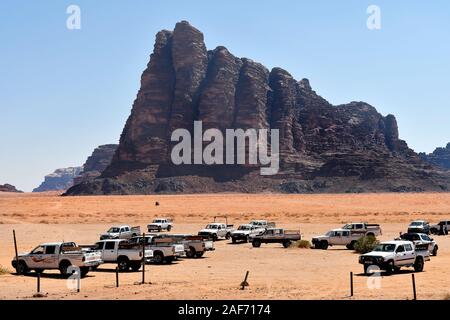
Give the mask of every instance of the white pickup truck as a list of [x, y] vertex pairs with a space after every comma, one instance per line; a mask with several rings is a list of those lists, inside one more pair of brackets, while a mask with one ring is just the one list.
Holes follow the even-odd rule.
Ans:
[[268, 228], [275, 228], [276, 226], [275, 222], [269, 222], [266, 220], [251, 220], [249, 224], [253, 226], [255, 226], [261, 228], [267, 229]]
[[173, 241], [174, 243], [183, 244], [185, 249], [185, 253], [187, 258], [201, 258], [206, 251], [211, 251], [215, 250], [213, 241], [203, 239], [202, 237], [188, 234], [162, 234], [157, 236], [161, 238], [166, 238], [170, 241]]
[[360, 233], [354, 234], [349, 230], [347, 229], [334, 229], [327, 232], [326, 234], [314, 237], [312, 240], [313, 247], [317, 249], [327, 250], [329, 246], [346, 246], [350, 250], [354, 249], [354, 246], [358, 239], [359, 239], [364, 235], [358, 234]]
[[147, 225], [148, 232], [156, 231], [160, 232], [163, 230], [167, 230], [169, 233], [173, 227], [173, 223], [172, 219], [166, 218], [156, 218], [151, 223]]
[[69, 267], [73, 266], [79, 268], [81, 277], [85, 277], [88, 273], [91, 267], [96, 267], [103, 263], [100, 252], [93, 250], [84, 250], [76, 245], [74, 242], [56, 242], [52, 243], [45, 243], [40, 245], [28, 253], [18, 254], [18, 261], [14, 258], [12, 261], [12, 266], [21, 274], [27, 274], [30, 270], [34, 270], [37, 272], [42, 272], [48, 269], [58, 269], [63, 276], [69, 276], [71, 274]]
[[210, 223], [203, 229], [198, 232], [198, 235], [208, 239], [213, 239], [211, 240], [216, 241], [221, 238], [228, 239], [226, 240], [230, 239], [232, 231], [233, 231], [232, 226], [233, 225], [228, 225], [224, 223]]
[[129, 239], [133, 237], [138, 236], [141, 234], [139, 226], [134, 227], [126, 226], [128, 225], [123, 225], [121, 226], [115, 226], [111, 227], [108, 231], [100, 236], [100, 240], [113, 239]]
[[[142, 262], [143, 251], [141, 246], [134, 245], [130, 245], [127, 240], [121, 239], [111, 239], [107, 240], [102, 240], [96, 243], [95, 249], [101, 252], [101, 256], [102, 260], [106, 263], [116, 263], [120, 271], [127, 271], [131, 268], [132, 271], [137, 271], [141, 268]], [[153, 255], [153, 251], [151, 250], [145, 249], [145, 261], [149, 263]]]
[[389, 241], [380, 243], [373, 251], [362, 255], [359, 258], [359, 263], [364, 265], [364, 273], [367, 274], [371, 272], [371, 266], [375, 266], [389, 274], [393, 272], [398, 272], [403, 267], [413, 267], [416, 272], [420, 272], [423, 271], [425, 261], [429, 261], [430, 257], [428, 249], [428, 245], [421, 246], [419, 245], [415, 245], [409, 241]]
[[[162, 264], [164, 262], [170, 263], [177, 259], [185, 254], [185, 249], [183, 244], [178, 244], [173, 242], [170, 238], [160, 237], [157, 235], [145, 235], [145, 243], [146, 249], [149, 249], [153, 251], [153, 256], [152, 261], [158, 264]], [[131, 239], [129, 241], [130, 244], [142, 244], [143, 236], [139, 236]]]
[[371, 224], [363, 222], [359, 222], [355, 223], [349, 223], [343, 226], [342, 229], [350, 230], [352, 234], [357, 235], [361, 236], [359, 237], [366, 236], [372, 236], [374, 237], [382, 235], [382, 231], [380, 225], [378, 224]]
[[238, 241], [249, 242], [250, 238], [255, 235], [257, 235], [263, 233], [266, 229], [266, 227], [262, 227], [261, 225], [255, 224], [243, 224], [239, 226], [237, 230], [235, 230], [231, 231], [231, 235], [232, 243], [237, 243]]

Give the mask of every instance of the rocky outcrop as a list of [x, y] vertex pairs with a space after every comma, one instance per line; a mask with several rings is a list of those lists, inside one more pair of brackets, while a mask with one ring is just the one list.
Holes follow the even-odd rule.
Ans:
[[445, 148], [440, 147], [435, 149], [433, 153], [428, 154], [424, 153], [420, 153], [419, 156], [425, 161], [433, 165], [446, 170], [450, 170], [450, 144], [449, 142]]
[[[74, 186], [66, 194], [122, 194], [166, 192], [214, 192], [227, 191], [250, 192], [270, 191], [281, 192], [343, 192], [447, 190], [450, 186], [450, 176], [428, 165], [400, 139], [396, 118], [392, 115], [383, 116], [372, 106], [361, 101], [334, 106], [315, 92], [306, 78], [298, 82], [289, 72], [280, 68], [269, 69], [249, 59], [235, 57], [222, 45], [211, 51], [206, 50], [202, 33], [186, 22], [179, 22], [173, 32], [164, 30], [157, 34], [153, 53], [141, 79], [141, 87], [123, 131], [118, 148], [109, 167], [96, 179]], [[202, 120], [204, 129], [278, 129], [280, 136], [280, 170], [277, 175], [265, 177], [260, 175], [258, 166], [238, 165], [173, 165], [169, 157], [173, 143], [169, 140], [174, 129], [183, 128], [192, 132], [194, 120]]]
[[4, 192], [19, 193], [23, 193], [23, 191], [17, 190], [15, 186], [8, 184], [2, 184], [4, 185], [0, 185], [0, 192]]
[[67, 168], [63, 168], [55, 170], [54, 172], [50, 174], [45, 176], [44, 180], [38, 187], [33, 190], [33, 192], [42, 192], [49, 191], [66, 190], [72, 186], [73, 186], [73, 179], [80, 174], [83, 169], [82, 167], [69, 167]]
[[74, 185], [94, 179], [100, 176], [103, 171], [108, 167], [117, 149], [118, 145], [116, 144], [109, 144], [105, 145], [102, 145], [96, 148], [93, 152], [87, 159], [83, 166], [83, 169], [79, 176], [75, 177], [73, 183]]

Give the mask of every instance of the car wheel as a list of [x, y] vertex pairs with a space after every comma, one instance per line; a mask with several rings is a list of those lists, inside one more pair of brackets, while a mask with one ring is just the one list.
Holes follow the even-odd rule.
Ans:
[[61, 275], [65, 276], [63, 277], [69, 276], [68, 271], [68, 269], [71, 265], [69, 261], [62, 261], [60, 264], [59, 268]]
[[204, 251], [200, 251], [202, 252], [196, 252], [196, 258], [200, 258], [204, 255]]
[[389, 261], [387, 264], [385, 269], [386, 273], [387, 274], [389, 275], [393, 273], [395, 266], [393, 261]]
[[253, 240], [252, 245], [253, 247], [258, 248], [261, 246], [261, 241], [259, 240]]
[[323, 250], [327, 250], [329, 245], [327, 241], [321, 241], [320, 244], [320, 248]]
[[160, 232], [161, 232], [162, 228], [160, 227], [158, 227], [157, 231]]
[[417, 272], [422, 272], [424, 268], [424, 262], [422, 257], [418, 257], [416, 260], [416, 261], [414, 265], [414, 270]]
[[80, 272], [81, 278], [82, 278], [86, 277], [89, 271], [89, 267], [82, 267], [80, 268]]
[[124, 272], [128, 271], [130, 267], [130, 263], [128, 259], [129, 258], [124, 257], [120, 257], [118, 260], [118, 265], [119, 271]]
[[213, 234], [212, 236], [212, 240], [215, 241], [219, 240], [218, 239], [218, 238], [217, 234]]
[[167, 231], [170, 232], [172, 227], [170, 224], [167, 228]]
[[233, 237], [232, 239], [232, 243], [235, 244], [236, 244], [237, 240], [237, 239]]
[[160, 252], [156, 252], [155, 254], [154, 252], [153, 261], [157, 264], [162, 264], [164, 261], [164, 255]]
[[369, 274], [369, 268], [372, 266], [368, 264], [364, 264], [364, 274], [367, 275]]
[[436, 244], [433, 249], [432, 254], [433, 256], [437, 256], [438, 251], [438, 247]]
[[141, 262], [133, 262], [130, 267], [132, 268], [130, 269], [134, 272], [140, 271], [139, 270], [141, 267]]
[[29, 269], [27, 265], [24, 261], [19, 261], [17, 266], [16, 269], [17, 274], [24, 275], [28, 274], [29, 273]]
[[195, 256], [196, 252], [195, 248], [191, 247], [190, 246], [189, 250], [186, 251], [186, 257], [191, 258], [193, 258]]
[[225, 239], [228, 240], [230, 239], [231, 235], [232, 234], [228, 233], [225, 235]]
[[289, 248], [291, 244], [291, 241], [284, 241], [283, 244], [284, 249], [285, 248]]

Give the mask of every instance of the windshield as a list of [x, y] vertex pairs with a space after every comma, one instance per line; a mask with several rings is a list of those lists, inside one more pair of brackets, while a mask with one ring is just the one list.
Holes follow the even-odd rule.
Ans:
[[374, 250], [372, 251], [381, 252], [394, 252], [395, 248], [395, 244], [381, 244], [377, 246], [376, 246]]
[[218, 227], [218, 225], [208, 224], [210, 225], [207, 225], [206, 229], [217, 229]]
[[421, 222], [413, 222], [409, 225], [414, 226], [422, 226], [423, 223]]
[[330, 231], [325, 234], [325, 235], [329, 237], [334, 235], [335, 232], [334, 231]]
[[111, 227], [108, 231], [108, 233], [119, 233], [120, 231], [121, 230], [117, 227]]
[[352, 229], [352, 224], [347, 224], [342, 228], [345, 229]]
[[248, 226], [239, 226], [238, 230], [250, 230], [250, 227]]
[[162, 220], [153, 220], [153, 223], [162, 223]]

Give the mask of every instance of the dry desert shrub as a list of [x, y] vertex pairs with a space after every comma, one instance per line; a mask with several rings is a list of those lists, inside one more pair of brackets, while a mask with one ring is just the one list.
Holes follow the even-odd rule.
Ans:
[[311, 243], [309, 241], [305, 240], [301, 240], [294, 242], [292, 245], [292, 247], [297, 248], [306, 249], [310, 249], [311, 247]]
[[0, 267], [0, 275], [10, 274], [11, 272], [11, 271], [7, 269], [8, 268], [2, 266], [1, 264]]

